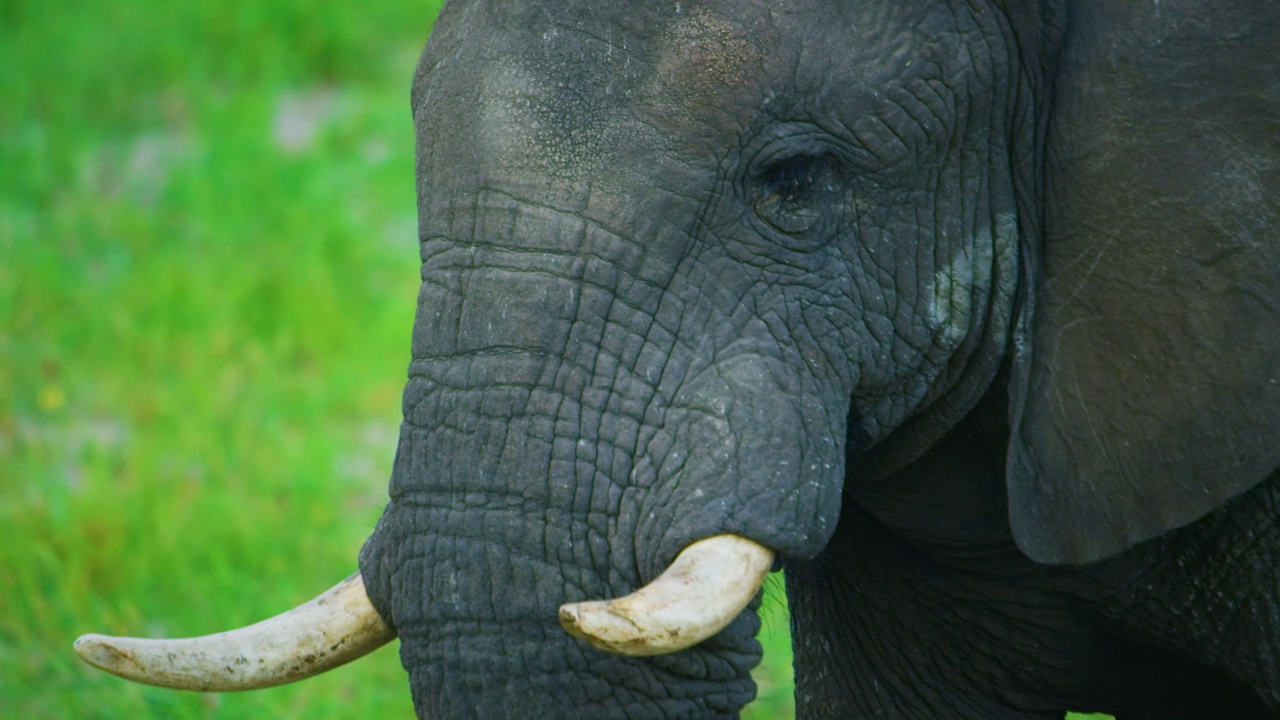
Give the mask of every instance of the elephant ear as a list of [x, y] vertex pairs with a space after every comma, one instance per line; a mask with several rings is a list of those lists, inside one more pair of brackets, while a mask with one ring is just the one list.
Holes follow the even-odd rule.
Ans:
[[1261, 481], [1280, 465], [1280, 2], [1168, 0], [1150, 3], [1087, 0], [1070, 3], [1047, 117], [1042, 245], [1028, 248], [1034, 269], [1016, 343], [1011, 403], [1011, 440], [1007, 470], [1011, 525], [1018, 544], [1031, 559], [1049, 563], [1081, 563], [1103, 558], [1198, 518]]

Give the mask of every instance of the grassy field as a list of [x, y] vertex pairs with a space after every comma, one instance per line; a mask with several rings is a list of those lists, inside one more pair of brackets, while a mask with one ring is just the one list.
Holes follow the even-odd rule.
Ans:
[[[409, 78], [439, 2], [332, 4], [239, 1], [215, 3], [3, 3], [0, 7], [0, 325], [0, 574], [0, 718], [412, 717], [405, 679], [394, 648], [307, 683], [251, 693], [204, 696], [118, 682], [79, 663], [69, 649], [75, 636], [86, 631], [167, 636], [197, 634], [249, 623], [305, 600], [353, 570], [356, 552], [381, 511], [394, 445], [417, 281]], [[758, 672], [762, 695], [746, 717], [787, 719], [792, 714], [786, 613], [775, 581], [764, 612], [768, 664]]]

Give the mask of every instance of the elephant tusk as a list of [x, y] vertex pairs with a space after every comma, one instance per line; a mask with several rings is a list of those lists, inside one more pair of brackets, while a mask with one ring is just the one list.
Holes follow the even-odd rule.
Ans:
[[744, 537], [726, 534], [700, 540], [685, 548], [662, 575], [641, 589], [627, 596], [611, 600], [564, 604], [559, 611], [560, 623], [568, 633], [604, 651], [629, 656], [648, 656], [672, 653], [695, 645], [715, 635], [735, 619], [757, 594], [773, 562], [773, 551]]
[[243, 628], [201, 637], [177, 639], [147, 639], [86, 635], [75, 640], [74, 649], [87, 663], [128, 680], [175, 689], [218, 692], [263, 688], [306, 679], [356, 659], [391, 641], [396, 635], [371, 605], [358, 572], [310, 601], [277, 616]]

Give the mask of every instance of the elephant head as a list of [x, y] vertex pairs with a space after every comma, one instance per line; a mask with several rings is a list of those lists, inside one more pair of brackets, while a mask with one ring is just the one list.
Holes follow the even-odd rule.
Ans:
[[[1040, 563], [1081, 563], [1105, 557], [1196, 519], [1280, 466], [1280, 321], [1279, 84], [1253, 66], [1256, 49], [1277, 40], [1276, 10], [1237, 0], [1203, 10], [1190, 3], [877, 2], [720, 0], [616, 4], [451, 0], [440, 16], [413, 83], [422, 278], [389, 505], [359, 557], [361, 577], [299, 612], [349, 619], [343, 630], [314, 630], [304, 661], [268, 656], [249, 665], [281, 668], [256, 681], [183, 681], [204, 688], [278, 682], [338, 663], [398, 634], [420, 717], [733, 717], [755, 692], [748, 672], [760, 658], [752, 600], [773, 559], [810, 559], [824, 548], [852, 491], [913, 463], [988, 395], [1008, 393], [1008, 520], [1021, 550]], [[151, 646], [93, 637], [80, 644], [94, 662], [117, 669], [206, 653], [205, 644]], [[134, 677], [166, 682], [150, 668]]]

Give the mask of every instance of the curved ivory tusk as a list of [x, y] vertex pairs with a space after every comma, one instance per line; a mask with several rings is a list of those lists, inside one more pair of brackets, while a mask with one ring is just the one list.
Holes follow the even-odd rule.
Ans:
[[774, 551], [738, 535], [719, 535], [697, 541], [684, 549], [663, 574], [646, 586], [628, 596], [607, 601], [594, 601], [562, 605], [559, 611], [560, 623], [568, 633], [608, 652], [632, 656], [649, 656], [675, 652], [695, 645], [715, 635], [737, 617], [756, 595], [773, 562]]
[[77, 638], [73, 649], [89, 664], [129, 680], [176, 689], [203, 691], [230, 691], [263, 688], [305, 679], [359, 658], [394, 639], [396, 633], [384, 623], [368, 599], [361, 576], [357, 573], [310, 601], [280, 615], [240, 629], [201, 637], [177, 639], [145, 639], [88, 635]]

